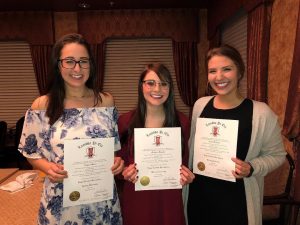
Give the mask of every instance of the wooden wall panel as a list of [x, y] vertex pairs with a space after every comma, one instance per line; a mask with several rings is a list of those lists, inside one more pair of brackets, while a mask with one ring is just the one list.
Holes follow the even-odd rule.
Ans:
[[54, 15], [55, 33], [55, 40], [57, 40], [62, 36], [68, 33], [76, 33], [78, 32], [77, 17], [77, 12], [55, 12]]
[[[274, 110], [279, 117], [280, 125], [282, 126], [284, 118], [288, 92], [293, 55], [298, 14], [300, 0], [290, 0], [286, 1], [280, 0], [275, 0], [273, 6], [272, 12], [271, 29], [269, 56], [268, 92], [268, 98], [270, 107]], [[290, 143], [285, 139], [285, 144], [288, 152], [292, 152]]]

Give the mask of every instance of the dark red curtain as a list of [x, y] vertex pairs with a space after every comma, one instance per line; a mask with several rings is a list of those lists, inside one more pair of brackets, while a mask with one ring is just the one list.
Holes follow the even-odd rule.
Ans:
[[92, 52], [93, 52], [96, 64], [97, 82], [97, 84], [101, 91], [102, 91], [103, 87], [104, 76], [105, 62], [105, 41], [104, 43], [96, 44], [91, 45]]
[[0, 40], [10, 41], [11, 40], [24, 40], [33, 45], [46, 45], [53, 44], [54, 39], [53, 18], [51, 12], [45, 12], [40, 11], [36, 12], [0, 12]]
[[214, 34], [215, 35], [212, 35], [209, 39], [209, 49], [216, 47], [218, 47], [221, 43], [221, 33], [219, 28], [217, 28]]
[[197, 47], [197, 43], [193, 42], [179, 42], [173, 41], [173, 55], [174, 63], [175, 67], [176, 79], [178, 86], [179, 92], [181, 96], [184, 103], [189, 106], [192, 107], [194, 103], [198, 98], [198, 60]]
[[38, 87], [40, 94], [45, 94], [45, 88], [49, 70], [48, 65], [50, 60], [51, 50], [54, 40], [53, 15], [51, 12], [43, 12], [39, 11], [37, 12], [4, 12], [0, 13], [0, 40], [8, 41], [17, 40], [23, 40], [29, 42], [32, 57], [33, 65], [37, 82]]
[[268, 63], [269, 58], [268, 56], [269, 50], [270, 34], [271, 18], [272, 2], [264, 2], [248, 12], [248, 26], [247, 30], [248, 34], [247, 49], [247, 92], [248, 98], [267, 103]]
[[100, 87], [103, 87], [104, 66], [105, 54], [105, 46], [104, 41], [109, 38], [139, 38], [143, 37], [148, 38], [165, 37], [174, 40], [173, 44], [174, 60], [177, 81], [180, 93], [184, 102], [191, 107], [197, 98], [198, 84], [198, 64], [197, 57], [198, 25], [198, 9], [152, 9], [146, 10], [142, 9], [140, 10], [116, 10], [94, 11], [84, 11], [78, 13], [78, 30], [93, 46], [97, 64], [99, 83]]
[[[221, 43], [221, 34], [220, 29], [218, 26], [215, 30], [214, 34], [212, 34], [209, 38], [209, 49], [217, 47], [219, 47]], [[210, 85], [208, 81], [207, 82], [205, 92], [205, 96], [209, 96], [217, 94], [215, 92]]]
[[114, 10], [92, 11], [86, 11], [78, 12], [78, 30], [90, 43], [94, 44], [101, 43], [108, 38], [116, 37], [117, 38], [129, 38], [152, 37], [169, 37], [176, 41], [198, 41], [198, 9], [137, 9], [135, 10]]
[[[229, 18], [242, 7], [248, 12], [248, 48], [247, 59], [248, 93], [248, 97], [260, 101], [267, 102], [267, 93], [268, 55], [268, 50], [270, 33], [271, 17], [271, 12], [273, 0], [223, 0], [221, 5], [216, 1], [209, 2], [208, 7], [208, 37], [210, 41], [210, 47], [216, 46], [215, 37], [214, 37], [223, 21], [227, 20]], [[224, 5], [229, 6], [224, 8]]]
[[[296, 35], [294, 51], [292, 66], [290, 81], [289, 86], [287, 103], [286, 107], [285, 116], [283, 127], [283, 133], [289, 140], [293, 142], [293, 148], [295, 156], [296, 164], [295, 184], [294, 193], [294, 198], [298, 201], [300, 201], [300, 11], [298, 13], [298, 18]], [[300, 4], [298, 9], [300, 10]]]
[[30, 45], [31, 54], [37, 83], [40, 95], [45, 95], [46, 93], [46, 89], [47, 79], [49, 75], [49, 64], [51, 55], [52, 45]]
[[272, 2], [275, 0], [222, 0], [220, 5], [220, 1], [208, 1], [208, 24], [207, 28], [208, 34], [208, 38], [210, 41], [218, 28], [222, 23], [233, 15], [239, 10], [242, 8], [246, 9], [247, 12], [249, 12], [258, 6], [258, 5], [265, 4], [268, 2]]

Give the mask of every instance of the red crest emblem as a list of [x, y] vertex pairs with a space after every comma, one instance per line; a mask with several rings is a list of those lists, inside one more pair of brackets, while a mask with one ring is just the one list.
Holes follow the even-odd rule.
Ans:
[[156, 146], [159, 146], [161, 143], [161, 136], [158, 135], [154, 137], [154, 142]]
[[216, 137], [218, 134], [219, 136], [219, 127], [215, 126], [213, 127], [212, 128], [212, 135]]
[[95, 148], [93, 147], [88, 147], [86, 151], [87, 155], [88, 158], [92, 158], [95, 154]]

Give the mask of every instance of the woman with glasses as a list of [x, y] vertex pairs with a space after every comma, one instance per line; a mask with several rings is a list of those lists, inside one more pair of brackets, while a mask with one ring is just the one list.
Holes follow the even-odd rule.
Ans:
[[[22, 137], [19, 146], [19, 150], [35, 168], [40, 170], [46, 175], [43, 188], [38, 217], [38, 224], [63, 224], [67, 225], [84, 224], [122, 225], [119, 200], [114, 186], [113, 199], [99, 202], [63, 207], [63, 201], [64, 179], [68, 178], [68, 172], [64, 168], [64, 163], [67, 159], [64, 155], [64, 149], [67, 140], [87, 140], [91, 138], [113, 138], [112, 151], [120, 150], [120, 145], [117, 126], [117, 112], [114, 106], [113, 98], [110, 94], [101, 92], [96, 84], [96, 78], [95, 63], [89, 45], [80, 34], [67, 34], [57, 41], [53, 48], [51, 61], [52, 65], [49, 82], [47, 88], [47, 94], [36, 99], [26, 114]], [[115, 157], [111, 170], [114, 175], [121, 172], [124, 166], [124, 162], [120, 157]], [[75, 185], [74, 190], [69, 197], [72, 202], [80, 199], [80, 189]], [[82, 146], [82, 153], [91, 158], [96, 154], [93, 148]], [[78, 154], [79, 148], [72, 144], [70, 150], [74, 147], [74, 157]], [[78, 171], [78, 175], [85, 174], [85, 171]], [[89, 163], [89, 168], [83, 167], [83, 169], [91, 169]]]
[[138, 90], [138, 103], [136, 109], [120, 116], [118, 122], [121, 146], [120, 156], [124, 159], [126, 167], [122, 173], [125, 181], [123, 185], [121, 201], [123, 220], [124, 225], [152, 225], [156, 224], [163, 225], [185, 225], [185, 222], [181, 189], [157, 190], [135, 191], [135, 183], [137, 182], [139, 173], [137, 168], [140, 166], [134, 163], [134, 128], [149, 128], [172, 127], [181, 127], [182, 139], [182, 165], [178, 172], [181, 178], [180, 182], [182, 186], [193, 181], [194, 175], [185, 165], [187, 165], [188, 153], [187, 141], [189, 136], [189, 122], [187, 118], [175, 108], [173, 84], [169, 70], [163, 65], [158, 63], [156, 64], [149, 64], [146, 69], [140, 76]]

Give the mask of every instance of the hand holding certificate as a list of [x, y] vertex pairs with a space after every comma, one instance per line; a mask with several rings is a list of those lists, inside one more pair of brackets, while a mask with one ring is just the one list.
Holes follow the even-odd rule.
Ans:
[[112, 199], [113, 197], [113, 175], [111, 169], [110, 169], [113, 164], [114, 152], [114, 137], [110, 138], [79, 139], [73, 140], [66, 140], [64, 144], [64, 167], [68, 172], [68, 178], [64, 179], [63, 203], [63, 207], [65, 207], [102, 201]]
[[235, 169], [235, 163], [230, 159], [236, 156], [237, 137], [238, 131], [238, 121], [236, 120], [213, 119], [207, 118], [197, 118], [196, 130], [194, 148], [194, 152], [193, 171], [194, 173], [219, 179], [235, 182], [235, 177], [231, 174]]
[[180, 184], [180, 171], [179, 173], [181, 162], [181, 128], [134, 128], [134, 135], [135, 161], [139, 171], [139, 176], [138, 180], [135, 184], [135, 191], [148, 190], [171, 189], [178, 189], [182, 188]]

